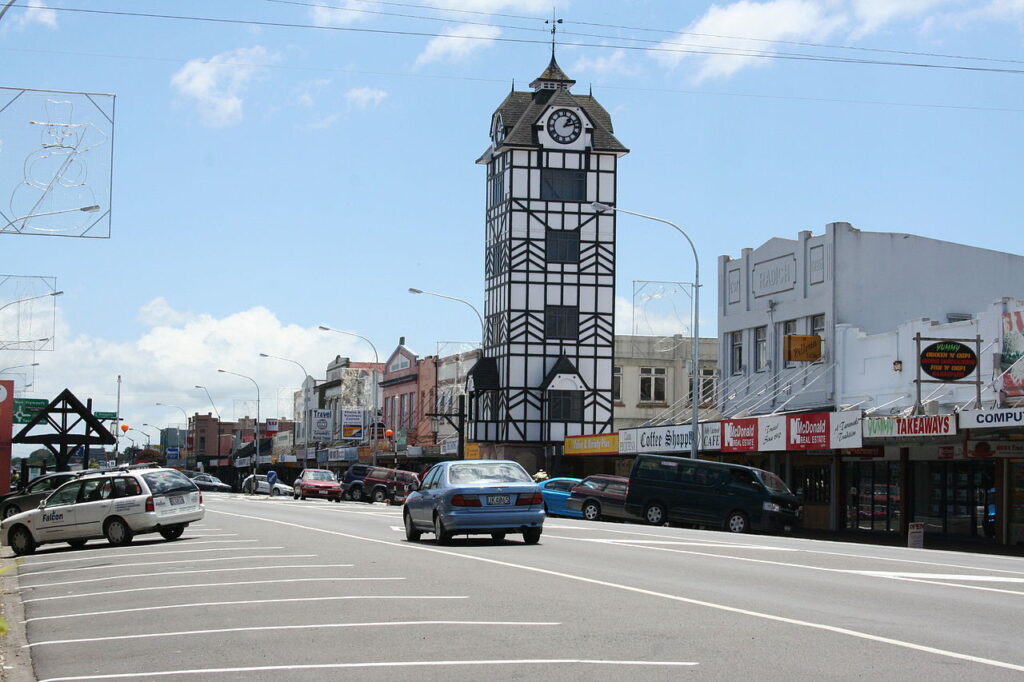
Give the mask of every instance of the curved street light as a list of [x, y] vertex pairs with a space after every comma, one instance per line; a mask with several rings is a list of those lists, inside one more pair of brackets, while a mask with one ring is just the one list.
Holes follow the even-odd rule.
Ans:
[[691, 458], [698, 459], [699, 443], [699, 360], [699, 320], [700, 274], [699, 259], [694, 243], [686, 232], [680, 227], [671, 221], [645, 214], [623, 209], [598, 202], [592, 202], [591, 205], [599, 214], [608, 211], [625, 213], [668, 225], [678, 231], [687, 241], [692, 251], [695, 263], [692, 332], [693, 336], [692, 343], [691, 395], [692, 411]]
[[483, 317], [477, 308], [471, 303], [464, 299], [439, 293], [427, 291], [411, 287], [407, 289], [410, 294], [423, 294], [460, 302], [471, 308], [478, 317], [481, 330], [481, 350], [482, 352], [486, 341], [486, 330]]
[[[188, 415], [182, 407], [175, 405], [158, 402], [155, 405], [170, 407], [177, 409], [182, 413], [185, 420], [184, 424], [187, 438], [188, 429], [189, 425], [188, 420]], [[185, 454], [187, 448], [181, 447], [182, 443], [178, 442], [179, 450], [179, 455], [182, 456]]]
[[353, 332], [337, 329], [324, 325], [319, 325], [318, 328], [323, 331], [327, 331], [356, 337], [365, 341], [369, 344], [374, 354], [374, 365], [371, 374], [372, 406], [371, 423], [373, 443], [373, 464], [376, 465], [376, 448], [377, 426], [379, 422], [379, 416], [377, 372], [377, 368], [379, 364], [379, 356], [376, 347], [370, 339], [362, 335]]
[[[220, 466], [220, 462], [222, 451], [221, 443], [223, 434], [221, 432], [221, 416], [207, 388], [202, 385], [195, 385], [195, 388], [204, 390], [217, 417], [217, 427], [216, 431], [218, 467]], [[198, 436], [196, 438], [198, 441]]]
[[[308, 440], [306, 431], [307, 427], [307, 423], [306, 404], [307, 406], [305, 387], [306, 379], [311, 376], [302, 364], [296, 360], [268, 354], [260, 352], [259, 356], [265, 358], [270, 358], [285, 361], [299, 366], [303, 373], [303, 380], [300, 387], [303, 395], [303, 413], [301, 422], [303, 433], [298, 435], [293, 427], [293, 448], [296, 448], [295, 438], [301, 435], [303, 444], [308, 448]], [[314, 377], [314, 388], [316, 384], [316, 380]], [[294, 409], [294, 395], [293, 397], [293, 411]]]
[[[222, 369], [218, 369], [218, 373], [224, 373], [247, 379], [253, 383], [256, 389], [257, 396], [256, 419], [254, 432], [255, 450], [255, 455], [252, 467], [252, 494], [254, 495], [258, 492], [257, 469], [260, 452], [260, 392], [258, 383], [251, 377], [238, 373]], [[268, 486], [268, 495], [270, 490]]]

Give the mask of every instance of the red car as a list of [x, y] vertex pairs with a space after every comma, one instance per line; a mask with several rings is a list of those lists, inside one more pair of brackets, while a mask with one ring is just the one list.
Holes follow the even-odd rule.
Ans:
[[326, 499], [340, 502], [342, 497], [342, 487], [332, 471], [321, 469], [304, 469], [293, 485], [294, 490], [293, 495], [294, 499], [300, 499], [304, 500], [308, 497]]
[[368, 502], [380, 502], [403, 503], [406, 497], [410, 492], [418, 487], [420, 482], [418, 476], [415, 472], [377, 467], [371, 467], [363, 482], [364, 499]]
[[578, 484], [572, 487], [570, 496], [566, 501], [566, 505], [569, 509], [580, 511], [584, 519], [597, 521], [611, 518], [620, 519], [633, 519], [630, 515], [625, 512], [624, 506], [629, 480], [629, 478], [611, 475], [593, 475], [585, 478]]

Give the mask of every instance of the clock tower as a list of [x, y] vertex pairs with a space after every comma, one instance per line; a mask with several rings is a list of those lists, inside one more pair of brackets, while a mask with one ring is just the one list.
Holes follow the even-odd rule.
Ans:
[[617, 161], [629, 151], [614, 137], [610, 115], [592, 96], [571, 93], [574, 83], [552, 57], [547, 69], [531, 83], [532, 91], [511, 91], [491, 117], [491, 144], [477, 162], [487, 168], [485, 264], [486, 291], [484, 355], [469, 375], [471, 438], [479, 443], [484, 457], [518, 459], [529, 467], [543, 465], [547, 456], [559, 454], [565, 436], [612, 432], [612, 373], [614, 338], [615, 212], [597, 213], [591, 202], [615, 205]]

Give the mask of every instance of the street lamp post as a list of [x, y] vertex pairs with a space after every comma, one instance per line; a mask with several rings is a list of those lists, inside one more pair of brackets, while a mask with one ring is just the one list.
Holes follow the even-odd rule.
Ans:
[[379, 356], [375, 345], [366, 337], [356, 333], [332, 328], [325, 325], [318, 325], [320, 330], [333, 332], [356, 337], [366, 341], [370, 346], [374, 354], [374, 364], [371, 375], [372, 404], [371, 425], [373, 435], [371, 441], [373, 463], [376, 464], [377, 459], [376, 450], [377, 429], [378, 417], [378, 396], [377, 367], [379, 364]]
[[486, 339], [486, 330], [483, 317], [477, 308], [468, 301], [464, 299], [439, 293], [426, 291], [411, 287], [407, 289], [410, 294], [424, 294], [442, 298], [459, 302], [464, 304], [472, 309], [478, 318], [481, 330], [481, 351], [482, 353]]
[[220, 466], [221, 452], [221, 416], [207, 388], [201, 385], [195, 385], [195, 388], [204, 390], [213, 408], [214, 412], [217, 416], [217, 427], [216, 431], [218, 467]]
[[698, 459], [699, 443], [699, 366], [699, 300], [700, 296], [699, 259], [694, 243], [685, 231], [674, 223], [664, 219], [641, 213], [631, 211], [597, 202], [592, 202], [591, 206], [599, 213], [610, 211], [625, 213], [669, 225], [683, 235], [691, 248], [695, 263], [692, 330], [692, 346], [691, 391], [692, 413], [691, 458]]
[[[188, 416], [184, 409], [178, 406], [159, 402], [155, 405], [170, 407], [177, 409], [181, 411], [185, 420], [184, 424], [186, 433], [186, 442], [189, 427]], [[183, 456], [186, 452], [186, 448], [181, 446], [180, 440], [178, 443], [179, 447], [179, 456]]]
[[[247, 379], [253, 383], [256, 389], [257, 397], [255, 433], [255, 455], [252, 467], [252, 492], [255, 496], [258, 490], [257, 471], [258, 462], [260, 454], [260, 436], [259, 432], [260, 422], [260, 392], [258, 383], [251, 377], [222, 369], [218, 369], [218, 373], [225, 373]], [[268, 495], [271, 492], [268, 486]]]
[[[158, 427], [147, 423], [143, 423], [142, 426], [151, 428], [155, 429], [157, 433], [158, 443], [160, 442], [162, 435], [162, 430]], [[149, 434], [147, 434], [147, 441], [148, 445], [151, 442], [149, 438]]]
[[[307, 437], [308, 431], [308, 414], [305, 387], [306, 379], [310, 376], [303, 365], [297, 361], [291, 359], [263, 353], [259, 353], [260, 357], [276, 359], [292, 363], [300, 367], [303, 373], [303, 381], [301, 387], [303, 395], [303, 412], [301, 424], [303, 429], [302, 440], [303, 444], [308, 444], [309, 438]], [[293, 448], [297, 448], [295, 431], [293, 428]], [[317, 382], [314, 378], [314, 387]], [[305, 461], [305, 453], [303, 457]]]

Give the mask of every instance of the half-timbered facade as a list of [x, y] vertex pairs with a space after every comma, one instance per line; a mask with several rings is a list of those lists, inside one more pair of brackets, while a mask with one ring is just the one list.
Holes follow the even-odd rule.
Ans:
[[615, 204], [617, 161], [629, 151], [614, 137], [609, 113], [591, 96], [571, 93], [572, 81], [552, 58], [547, 70], [531, 84], [532, 91], [511, 91], [492, 116], [490, 146], [477, 162], [487, 167], [486, 236], [485, 356], [471, 372], [468, 387], [472, 394], [472, 438], [478, 442], [541, 445], [561, 443], [566, 436], [612, 432], [612, 377], [614, 335], [615, 213], [598, 213], [590, 203]]

